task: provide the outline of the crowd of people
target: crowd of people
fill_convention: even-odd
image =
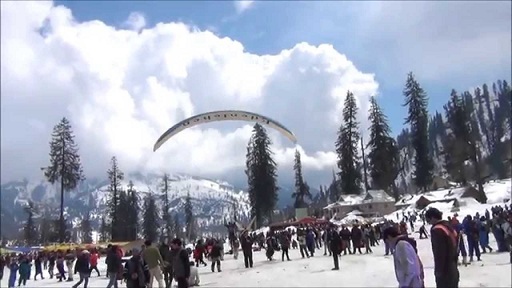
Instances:
[[[290,249],[297,249],[301,258],[309,258],[319,254],[332,257],[334,266],[332,270],[340,270],[339,262],[342,255],[374,253],[375,248],[382,242],[384,255],[393,255],[396,277],[400,287],[423,287],[423,265],[417,252],[416,241],[410,235],[415,232],[420,234],[420,238],[431,238],[437,287],[458,287],[459,278],[458,265],[468,265],[474,261],[481,261],[481,255],[495,250],[499,252],[510,251],[510,260],[512,264],[512,207],[494,206],[490,211],[486,210],[483,214],[469,215],[459,222],[457,212],[444,221],[442,213],[433,207],[422,213],[403,213],[401,220],[396,222],[388,220],[378,224],[355,223],[337,226],[333,224],[309,225],[302,225],[296,228],[272,229],[265,233],[243,231],[239,234],[229,236],[230,252],[236,260],[241,250],[245,267],[249,269],[253,267],[253,251],[264,250],[267,261],[275,261],[275,253],[280,251],[280,261],[293,261],[289,254]],[[200,284],[198,268],[209,266],[212,273],[222,273],[221,264],[225,256],[223,239],[208,238],[197,240],[194,249],[185,249],[181,239],[173,239],[170,243],[157,245],[148,240],[140,247],[125,251],[115,245],[109,245],[105,254],[107,284],[105,288],[116,288],[121,284],[125,284],[127,288],[140,288],[153,287],[155,280],[159,288],[170,288],[174,280],[178,288],[196,286]],[[78,278],[72,287],[76,288],[82,285],[86,288],[93,272],[100,278],[101,274],[97,267],[101,252],[94,249],[5,255],[0,258],[0,278],[3,277],[4,266],[10,270],[8,287],[24,286],[33,273],[33,280],[44,279],[42,271],[47,271],[51,280],[75,282],[74,275],[78,274]],[[489,244],[489,234],[493,234],[497,247],[492,248]],[[425,227],[427,223],[431,225],[430,236]],[[416,226],[418,217],[421,221],[418,229]]]

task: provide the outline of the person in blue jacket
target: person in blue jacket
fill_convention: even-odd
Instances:
[[[8,285],[9,288],[14,288],[16,284],[17,273],[19,268],[19,266],[14,257],[13,257],[9,266],[10,272],[9,278]]]
[[[315,256],[314,255],[315,247],[316,240],[315,242],[315,235],[313,231],[309,226],[307,231],[306,238],[306,245],[308,249],[310,252],[311,257]]]
[[[478,261],[481,261],[480,256],[481,256],[479,247],[478,243],[479,237],[479,232],[476,224],[471,215],[467,215],[463,221],[463,223],[464,231],[467,237],[468,249],[470,259],[469,260],[471,263],[473,260],[473,256],[475,255],[476,256]]]
[[[494,250],[489,246],[489,234],[490,228],[487,220],[483,215],[478,223],[479,233],[479,238],[480,246],[482,249],[482,253],[487,253],[486,249],[489,249],[490,253]]]

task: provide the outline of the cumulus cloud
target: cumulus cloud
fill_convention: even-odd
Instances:
[[[486,81],[491,81],[511,74],[511,56],[512,44],[510,36],[512,32],[511,1],[341,1],[335,2],[309,1],[304,5],[298,6],[291,17],[291,29],[286,29],[282,38],[289,39],[304,39],[304,35],[315,35],[316,39],[332,39],[332,35],[342,35],[346,41],[337,39],[356,63],[367,63],[382,76],[386,76],[386,86],[394,85],[398,88],[403,85],[406,73],[413,70],[423,81],[439,84],[462,85],[472,85]],[[341,28],[338,19],[350,19]]]
[[[277,162],[283,170],[291,169],[295,149],[302,151],[305,170],[330,171],[335,166],[334,143],[346,90],[354,91],[363,112],[367,109],[368,98],[377,92],[378,86],[373,75],[361,72],[342,54],[329,45],[312,46],[304,42],[273,55],[258,55],[247,53],[241,43],[228,38],[221,38],[208,31],[201,31],[181,23],[161,23],[140,32],[118,29],[99,21],[77,22],[68,8],[47,2],[1,2],[1,95],[1,155],[2,181],[42,175],[39,168],[48,165],[49,140],[53,126],[65,115],[73,125],[87,177],[104,176],[111,156],[117,156],[124,171],[144,171],[151,172],[172,171],[212,177],[243,171],[247,144],[253,126],[242,123],[215,123],[189,129],[175,136],[154,154],[151,149],[159,135],[172,125],[188,116],[218,109],[243,109],[266,115],[281,122],[297,135],[300,146],[296,147],[276,132],[269,129]],[[361,113],[360,120],[366,126],[366,113]]]
[[[252,7],[254,3],[254,1],[249,0],[246,0],[242,1],[235,1],[234,4],[235,8],[238,13],[242,13]]]
[[[146,25],[146,20],[144,14],[143,14],[139,12],[132,12],[128,17],[128,18],[124,23],[125,26],[135,31],[139,31],[145,27]]]

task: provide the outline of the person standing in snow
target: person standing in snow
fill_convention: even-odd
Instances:
[[[291,235],[289,235],[287,231],[283,231],[280,235],[280,241],[282,252],[282,261],[285,261],[285,255],[287,259],[287,261],[291,261],[290,257],[289,259],[289,255],[290,241]]]
[[[132,252],[132,256],[125,264],[125,270],[124,268],[125,273],[126,287],[129,288],[145,288],[148,281],[147,277],[144,265],[139,249],[133,247]]]
[[[8,286],[10,288],[14,288],[16,283],[17,274],[19,267],[19,266],[15,258],[10,259],[11,263],[9,265],[10,275],[9,273]]]
[[[331,270],[339,270],[339,257],[341,253],[342,243],[340,235],[336,230],[335,227],[331,227],[333,228],[327,231],[329,231],[328,239],[330,240],[328,242],[330,246],[330,250],[332,253],[333,260],[334,264],[334,268]]]
[[[314,255],[316,245],[315,234],[311,228],[312,227],[308,227],[307,229],[306,236],[306,246],[307,246],[310,253],[310,256],[313,257]]]
[[[158,283],[158,288],[164,288],[165,286],[163,280],[163,275],[161,267],[164,267],[164,262],[160,252],[157,247],[153,246],[151,240],[146,240],[144,243],[145,247],[146,247],[142,253],[142,257],[144,261],[147,265],[149,269],[150,276],[149,283],[149,287],[152,288],[153,280],[156,279]]]
[[[121,266],[122,268],[122,263],[121,258],[117,252],[118,248],[116,245],[112,245],[108,251],[106,257],[105,262],[107,266],[107,273],[109,280],[108,285],[107,283],[107,288],[111,288],[113,286],[114,288],[118,288],[118,281],[117,283],[118,273]]]
[[[251,268],[253,267],[253,263],[252,250],[253,242],[252,238],[248,235],[247,231],[244,231],[241,236],[240,241],[243,254],[244,258],[244,263],[246,268]]]
[[[68,278],[67,280],[68,282],[72,282],[73,280],[73,264],[75,260],[75,254],[71,250],[67,250],[65,257],[65,262],[68,274]]]
[[[477,256],[477,261],[481,261],[480,257],[481,257],[478,241],[479,239],[479,232],[476,223],[473,219],[471,215],[467,215],[463,221],[463,225],[465,233],[467,238],[469,257],[470,257],[469,261],[473,263],[473,255]]]
[[[34,261],[35,270],[34,281],[36,281],[37,275],[41,275],[40,276],[43,281],[44,279],[42,271],[42,264],[43,258],[42,260],[42,255],[38,253]]]
[[[342,228],[338,235],[340,235],[342,244],[341,249],[343,251],[344,255],[347,255],[347,249],[350,255],[351,253],[352,255],[351,248],[350,244],[351,242],[351,231],[345,226],[347,225],[342,225]]]
[[[88,274],[91,274],[93,270],[96,271],[98,277],[100,277],[100,273],[97,267],[99,256],[96,250],[94,250],[90,255],[90,260],[89,258],[90,264],[90,273]]]
[[[417,288],[424,288],[424,272],[422,263],[417,253],[415,240],[410,238],[406,235],[401,234],[395,227],[388,227],[383,233],[383,239],[389,243],[394,249],[393,258],[394,260],[395,274],[400,288],[404,287]]]
[[[303,258],[307,257],[308,259],[310,257],[306,246],[305,233],[303,229],[301,229],[297,231],[297,240],[299,245],[299,249],[302,257]]]
[[[482,253],[487,253],[486,249],[489,249],[489,252],[492,252],[493,250],[489,245],[489,235],[490,229],[488,221],[485,217],[486,216],[481,216],[479,223],[478,221],[479,239],[480,246],[482,249]],[[486,214],[488,214],[488,210],[486,210]]]
[[[332,252],[330,248],[331,247],[329,241],[331,240],[329,239],[330,233],[330,229],[328,226],[327,228],[323,230],[322,237],[322,239],[324,243],[324,256],[327,256],[327,252],[329,252],[329,256],[333,255],[332,254]]]
[[[460,275],[459,274],[457,261],[458,255],[457,250],[457,233],[448,222],[442,220],[442,214],[437,208],[430,208],[425,214],[426,220],[432,225],[431,232],[431,236],[432,250],[434,258],[434,270],[437,288],[458,288]]]
[[[73,288],[77,288],[80,284],[84,283],[84,288],[87,288],[89,280],[90,272],[91,272],[90,267],[89,251],[85,250],[83,250],[75,262],[74,270],[74,274],[79,273],[79,281],[71,287]]]
[[[361,253],[362,255],[361,247],[363,244],[363,235],[361,229],[360,229],[358,224],[357,223],[353,225],[351,232],[352,245],[353,249],[352,254],[355,254],[356,252],[356,248],[360,255]]]
[[[18,287],[21,286],[22,283],[24,287],[25,285],[26,287],[26,283],[29,278],[31,266],[31,264],[26,256],[20,260],[19,270],[17,271],[19,272]]]
[[[467,251],[466,251],[464,239],[463,235],[464,231],[463,226],[457,219],[458,215],[456,212],[453,217],[450,219],[449,217],[448,219],[451,226],[457,234],[457,244],[458,242],[457,248],[458,246],[457,253],[457,257],[461,254],[463,259],[462,263],[465,265],[469,264],[468,263],[467,258]]]
[[[222,245],[219,240],[215,240],[215,242],[214,242],[210,253],[211,261],[211,271],[214,272],[215,272],[215,267],[217,267],[217,272],[221,272],[221,257],[222,249],[221,245]]]
[[[188,281],[191,272],[190,267],[189,255],[187,251],[182,247],[182,242],[179,238],[174,238],[171,243],[171,249],[175,252],[175,256],[173,260],[173,276],[177,283],[177,288],[188,288]]]

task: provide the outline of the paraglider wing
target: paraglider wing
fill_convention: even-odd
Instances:
[[[175,135],[188,128],[205,123],[220,121],[243,121],[259,123],[270,127],[278,131],[294,143],[298,142],[295,135],[288,129],[280,123],[269,118],[252,112],[233,110],[227,110],[223,111],[215,111],[196,115],[186,119],[169,128],[166,132],[161,135],[155,144],[153,151],[155,151],[161,147],[166,141]]]

